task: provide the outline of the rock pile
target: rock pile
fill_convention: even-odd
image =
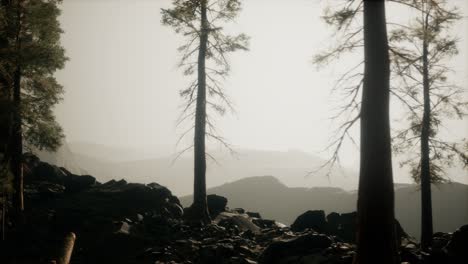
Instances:
[[[65,233],[74,232],[77,238],[72,258],[74,264],[88,263],[209,264],[290,264],[294,263],[311,264],[351,264],[355,253],[354,237],[355,229],[355,213],[342,214],[330,213],[326,217],[324,211],[309,211],[299,216],[290,228],[273,220],[262,218],[259,212],[246,212],[241,208],[229,209],[227,198],[216,195],[208,195],[208,203],[213,223],[204,226],[186,222],[183,217],[184,211],[178,199],[166,188],[156,183],[138,184],[114,180],[101,184],[93,176],[77,176],[63,169],[41,162],[33,156],[28,156],[25,181],[26,211],[26,222],[20,233],[6,243],[0,242],[0,253],[3,263],[50,263],[56,254]],[[401,240],[401,261],[413,264],[446,263],[460,264],[467,263],[468,226],[463,226],[453,234],[439,233],[434,234],[434,246],[430,252],[421,252],[416,241],[406,235],[397,222]]]
[[[60,248],[61,240],[66,233],[73,232],[77,235],[73,260],[77,263],[94,263],[98,262],[131,263],[122,260],[137,255],[134,253],[157,240],[172,239],[171,227],[180,220],[183,214],[183,209],[177,197],[173,196],[170,190],[156,183],[144,184],[128,183],[124,180],[117,181],[113,180],[102,184],[96,181],[95,177],[74,175],[66,170],[40,161],[35,156],[29,155],[26,157],[25,180],[25,216],[26,222],[21,228],[20,234],[14,229],[12,224],[7,224],[7,229],[11,234],[12,240],[0,247],[1,255],[7,258],[15,258],[18,263],[18,257],[25,263],[46,263],[57,254],[56,249]]]
[[[158,243],[147,249],[140,259],[142,261],[157,261],[154,263],[175,263],[218,264],[231,263],[235,264],[272,263],[316,263],[300,261],[318,259],[329,261],[324,263],[351,263],[354,252],[353,245],[338,241],[334,237],[321,234],[309,229],[301,232],[294,232],[288,227],[274,221],[254,217],[232,210],[222,212],[214,219],[213,224],[205,226],[190,226],[180,223],[173,234],[173,240]]]

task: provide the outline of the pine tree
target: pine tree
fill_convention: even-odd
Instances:
[[[410,165],[413,179],[421,185],[421,245],[423,249],[428,249],[431,244],[433,230],[432,217],[431,183],[439,183],[445,180],[443,167],[452,166],[457,157],[466,168],[468,164],[468,158],[460,144],[445,141],[437,135],[443,123],[441,118],[449,118],[456,117],[462,119],[466,114],[467,102],[462,100],[463,89],[448,82],[451,69],[447,67],[446,61],[458,53],[456,38],[450,34],[450,27],[461,18],[455,7],[449,9],[447,1],[440,0],[400,1],[416,10],[421,14],[407,27],[402,27],[391,32],[390,37],[395,44],[392,48],[394,73],[398,78],[399,82],[394,91],[408,108],[408,128],[400,130],[395,138],[395,149],[397,153],[407,155],[407,150],[419,145],[421,149],[403,161],[401,165]]]
[[[461,142],[449,142],[440,137],[438,133],[443,126],[443,118],[456,118],[463,119],[466,115],[467,102],[463,98],[463,89],[448,82],[451,70],[447,65],[448,59],[457,54],[457,39],[450,34],[450,29],[461,17],[456,8],[450,7],[448,1],[440,0],[393,0],[388,2],[412,10],[416,10],[418,14],[412,23],[401,24],[387,20],[389,31],[389,44],[391,64],[391,95],[408,110],[405,114],[407,122],[403,129],[396,130],[393,139],[393,148],[396,154],[402,154],[406,157],[399,165],[411,167],[411,175],[416,182],[421,184],[422,214],[422,233],[421,244],[424,249],[429,246],[432,235],[431,183],[439,183],[446,180],[445,169],[453,165],[458,160],[466,168],[468,164],[468,144]],[[324,18],[327,23],[335,27],[339,37],[338,43],[333,49],[315,56],[315,62],[321,65],[336,59],[345,54],[355,52],[363,46],[362,34],[363,28],[356,22],[362,12],[362,1],[352,0],[332,9],[328,9]],[[345,116],[345,121],[339,128],[330,146],[335,151],[326,165],[332,166],[339,161],[339,151],[345,139],[350,137],[350,130],[361,117],[361,102],[358,96],[362,89],[363,82],[362,67],[362,60],[341,76],[337,82],[335,89],[344,92],[346,102],[335,118]]]
[[[59,5],[62,1],[56,0],[11,0],[2,2],[2,11],[1,38],[5,47],[0,52],[1,61],[2,97],[2,102],[6,102],[10,111],[2,113],[2,120],[8,120],[6,127],[9,129],[7,145],[4,151],[4,158],[9,166],[14,178],[15,193],[14,198],[14,205],[19,215],[24,208],[23,189],[22,157],[24,144],[41,149],[54,150],[60,146],[63,136],[62,129],[56,121],[53,112],[53,108],[61,99],[63,89],[53,75],[56,71],[63,68],[66,60],[63,49],[60,44],[60,36],[62,32],[58,19],[60,12]]]
[[[233,20],[238,14],[241,8],[240,0],[174,0],[171,9],[162,9],[162,24],[173,27],[176,33],[181,34],[187,38],[187,43],[178,48],[182,55],[180,65],[184,70],[184,75],[191,76],[197,72],[195,80],[185,89],[181,90],[180,95],[187,101],[178,123],[188,120],[194,120],[194,144],[187,149],[194,148],[194,201],[188,211],[188,218],[205,223],[210,222],[206,196],[206,160],[205,139],[210,138],[216,140],[229,147],[223,137],[216,133],[216,129],[210,118],[207,110],[211,109],[222,115],[226,112],[227,107],[232,110],[232,106],[224,90],[221,86],[220,78],[224,79],[228,74],[230,69],[226,55],[237,50],[247,50],[248,37],[243,34],[232,36],[225,34],[221,25],[226,22]],[[190,130],[182,134],[187,134]]]

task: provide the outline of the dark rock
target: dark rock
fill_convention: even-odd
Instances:
[[[340,215],[340,227],[338,232],[336,235],[348,242],[355,242],[356,238],[357,215],[357,212],[351,212],[349,213],[344,213]]]
[[[228,229],[231,229],[239,231],[245,231],[249,230],[255,233],[256,233],[260,232],[260,228],[252,222],[252,221],[247,215],[243,214],[238,214],[232,213],[224,212],[220,214],[219,214],[217,218],[213,222]]]
[[[329,225],[334,226],[338,226],[340,223],[341,217],[339,213],[333,212],[329,214],[328,214],[326,218]]]
[[[67,192],[79,192],[90,188],[96,184],[97,182],[95,178],[95,177],[88,175],[84,175],[80,176],[74,175],[71,174],[64,178],[64,184]]]
[[[452,237],[452,235],[450,234],[439,232],[437,232],[433,234],[432,247],[434,249],[438,249],[442,250],[447,246],[450,241]]]
[[[467,259],[462,260],[464,261],[457,261],[455,257],[455,259],[453,259],[449,256],[445,250],[434,249],[429,252],[420,252],[423,257],[423,261],[420,263],[425,264],[438,264],[442,263],[447,264],[466,264],[467,260]],[[413,263],[418,264],[418,262],[411,262],[411,264]]]
[[[39,192],[42,199],[47,199],[56,198],[58,197],[65,192],[65,188],[63,185],[45,182],[41,182],[37,188],[38,192]]]
[[[290,260],[295,259],[299,260],[301,256],[305,256],[316,253],[321,252],[332,245],[333,241],[332,239],[322,234],[312,233],[307,233],[307,234],[288,240],[276,241],[272,243],[264,250],[259,259],[259,263],[267,264],[284,263],[288,262],[281,262],[286,259]]]
[[[78,237],[73,255],[73,263],[180,263],[253,264],[257,263],[282,264],[302,263],[351,264],[355,254],[354,235],[356,228],[356,213],[339,214],[331,213],[325,218],[323,211],[309,211],[298,217],[291,229],[273,220],[262,219],[259,213],[247,212],[241,208],[230,210],[226,208],[227,199],[218,195],[210,196],[212,213],[217,214],[213,222],[207,225],[185,222],[183,218],[183,210],[177,197],[173,196],[169,189],[157,183],[143,184],[128,183],[124,180],[117,181],[113,180],[100,185],[92,176],[77,176],[63,169],[40,162],[32,156],[28,162],[28,181],[25,185],[25,196],[29,205],[24,212],[29,224],[25,232],[30,249],[26,250],[21,243],[7,243],[0,246],[0,254],[4,263],[3,253],[15,249],[21,249],[22,253],[16,255],[28,256],[30,260],[21,263],[45,263],[61,245],[60,240],[65,232],[74,231]],[[415,240],[407,235],[396,220],[397,233],[403,238],[400,248],[401,260],[413,264],[451,263],[456,264],[467,263],[467,225],[453,234],[441,233],[434,234],[432,250],[423,253]],[[312,230],[323,232],[319,234]]]
[[[64,168],[60,168],[56,166],[43,162],[39,161],[37,157],[31,154],[25,154],[25,184],[30,186],[33,185],[40,185],[45,182],[50,183],[56,184],[65,186],[65,192],[77,192],[82,191],[88,189],[98,183],[93,176],[87,175],[81,176],[75,175],[70,172]]]
[[[255,212],[246,212],[247,215],[254,218],[262,218],[260,214],[261,213]]]
[[[181,205],[170,201],[178,201],[167,188],[161,186],[156,188],[141,184],[129,184],[124,181],[111,181],[104,184],[91,186],[81,191],[63,193],[63,185],[38,183],[27,187],[36,192],[34,200],[29,199],[30,209],[36,211],[47,210],[52,207],[55,211],[52,217],[48,218],[41,228],[45,229],[44,233],[62,233],[72,231],[76,233],[80,243],[86,244],[85,248],[90,249],[106,242],[102,240],[107,236],[115,237],[116,231],[120,234],[134,233],[140,237],[149,237],[153,235],[162,241],[172,235],[171,227],[176,219],[180,219],[182,212]],[[76,185],[83,188],[93,182],[94,177],[75,176],[75,179],[88,179],[81,185]],[[25,195],[34,195],[27,188]],[[127,227],[131,222],[132,232]],[[114,222],[121,223],[116,227]],[[49,199],[43,199],[46,194]],[[122,239],[128,241],[124,238],[115,238],[118,240]],[[138,213],[142,217],[137,217]]]
[[[401,262],[407,262],[413,264],[421,263],[422,261],[422,257],[420,253],[419,255],[418,249],[417,247],[413,247],[413,244],[409,244],[412,246],[407,246],[400,249],[400,258]]]
[[[225,211],[226,210],[226,206],[228,202],[228,199],[222,196],[221,196],[214,194],[209,194],[211,195],[207,195],[207,202],[209,211],[212,218],[214,218],[220,213]]]
[[[117,180],[112,179],[104,183],[103,184],[101,187],[110,186],[115,185],[116,181]]]
[[[154,182],[147,184],[147,186],[155,190],[160,190],[164,191],[169,190],[166,187]],[[125,182],[125,180],[120,180],[123,181]]]
[[[322,232],[326,230],[327,223],[325,219],[325,214],[323,210],[309,210],[301,215],[297,217],[297,218],[291,226],[292,231],[303,231],[309,228],[314,230],[318,232]]]
[[[171,195],[169,195],[168,202],[171,203],[180,205],[181,204],[179,199],[178,198],[178,197]],[[169,194],[171,194],[170,192],[169,190]],[[167,187],[166,189],[168,190]]]
[[[183,216],[184,212],[184,210],[180,204],[175,203],[171,203],[169,202],[166,208],[167,208],[170,213],[172,217],[177,218],[181,218]]]
[[[41,162],[39,158],[35,155],[29,152],[23,154],[24,166],[24,173],[29,175],[31,174],[33,169]]]
[[[195,263],[206,264],[217,264],[230,263],[229,260],[231,257],[235,255],[234,249],[232,245],[228,244],[220,243],[219,244],[203,246],[201,247],[199,252],[200,256],[198,261]]]
[[[401,245],[403,241],[403,239],[405,239],[409,238],[409,235],[406,233],[397,219],[394,220],[395,224],[396,234],[398,241],[398,245]]]
[[[448,254],[453,258],[456,263],[461,263],[468,260],[468,225],[464,225],[454,232],[450,241],[446,247]]]
[[[277,221],[271,220],[258,218],[254,218],[253,220],[252,218],[252,222],[258,226],[262,228],[270,228],[277,227],[276,222]]]
[[[70,172],[70,171],[63,167],[58,168],[63,172],[66,174],[64,175],[71,176],[69,175],[74,175],[74,174]]]
[[[33,168],[31,168],[31,174],[30,174],[26,177],[25,178],[26,183],[30,183],[32,181],[45,181],[54,183],[63,184],[65,176],[66,177],[66,173],[61,170],[57,167],[44,162],[40,162]]]
[[[244,214],[245,212],[246,211],[242,208],[235,208],[231,210],[233,212],[239,214]]]
[[[61,197],[65,192],[65,188],[63,185],[49,182],[40,182],[34,185],[29,184],[25,185],[24,190],[24,194],[25,200],[32,201],[30,200],[38,201],[36,200],[49,201]]]

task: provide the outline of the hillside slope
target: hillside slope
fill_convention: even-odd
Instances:
[[[308,210],[323,209],[328,213],[333,212],[342,213],[356,211],[357,192],[350,192],[337,188],[324,187],[306,188],[289,188],[273,176],[261,176],[248,178],[221,185],[217,187],[208,189],[208,193],[221,195],[229,198],[229,207],[241,207],[247,210],[260,212],[263,217],[277,220],[286,224],[291,224],[297,216]],[[460,226],[468,223],[468,185],[457,183],[448,183],[432,187],[433,195],[434,231],[452,232]],[[396,208],[396,217],[408,233],[419,238],[420,204],[420,193],[416,185],[404,184],[395,185]],[[181,198],[181,203],[185,206],[190,205],[192,199],[190,195]]]

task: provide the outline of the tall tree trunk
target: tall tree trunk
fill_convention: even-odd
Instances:
[[[389,81],[390,73],[389,66],[388,43],[386,27],[385,8],[384,0],[376,1],[364,0],[364,43],[365,63],[364,80],[362,96],[361,123],[361,140],[360,175],[358,197],[358,215],[357,254],[354,263],[365,264],[375,263],[388,264],[399,264],[394,219],[394,195],[392,171],[389,114]]]
[[[15,193],[13,202],[16,211],[17,217],[22,217],[23,212],[24,208],[23,185],[23,164],[22,157],[23,155],[22,130],[21,109],[20,111],[21,103],[21,70],[18,66],[14,74],[14,83],[13,100],[14,108],[13,129],[13,133],[11,143],[11,171],[14,176],[14,181]]]
[[[430,162],[430,150],[429,145],[431,112],[429,87],[428,50],[427,34],[425,34],[423,42],[423,55],[422,59],[423,65],[423,110],[423,114],[421,134],[421,159],[420,163],[421,169],[420,173],[421,189],[421,245],[422,249],[426,249],[431,246],[433,230],[432,215],[431,181]],[[424,23],[425,33],[427,30],[428,14],[426,14]]]
[[[8,78],[7,73],[6,75],[7,70],[3,69],[5,70],[0,71],[0,94],[2,97],[0,99],[5,100],[10,99],[8,97],[10,89]],[[8,33],[6,30],[0,33],[0,49],[5,50],[9,49],[8,48]],[[1,0],[0,3],[1,8],[3,9],[5,13],[8,13],[9,2],[6,0]],[[5,67],[8,65],[3,65],[1,66]]]
[[[21,20],[22,10],[22,0],[17,0],[16,21],[16,40],[15,42],[17,55],[16,60],[16,67],[13,76],[13,127],[11,143],[12,141],[11,150],[11,171],[14,177],[14,181],[15,193],[13,201],[18,224],[22,224],[24,207],[23,184],[23,163],[22,159],[23,153],[22,120],[21,113],[21,59],[20,55],[21,51],[21,40],[22,24]]]
[[[12,129],[11,125],[12,121],[11,106],[11,100],[12,102],[11,93],[12,89],[11,84],[11,76],[9,76],[10,67],[6,64],[2,65],[4,69],[0,73],[0,100],[2,104],[2,109],[1,118],[2,122],[0,125],[0,153],[3,154],[3,158],[0,162],[1,162],[0,167],[5,166],[7,165],[9,158],[8,147]],[[5,29],[0,35],[0,49],[5,50],[9,49],[9,38],[11,38],[11,32]],[[1,0],[0,4],[5,13],[8,14],[10,5],[9,0]],[[1,174],[1,176],[5,176],[5,174]]]
[[[206,68],[205,68],[208,37],[207,4],[207,0],[201,0],[201,17],[200,40],[200,44],[198,58],[198,85],[196,107],[195,125],[194,146],[194,200],[191,209],[192,217],[204,223],[210,222],[210,218],[208,210],[206,194],[206,167],[205,144],[206,116]]]

